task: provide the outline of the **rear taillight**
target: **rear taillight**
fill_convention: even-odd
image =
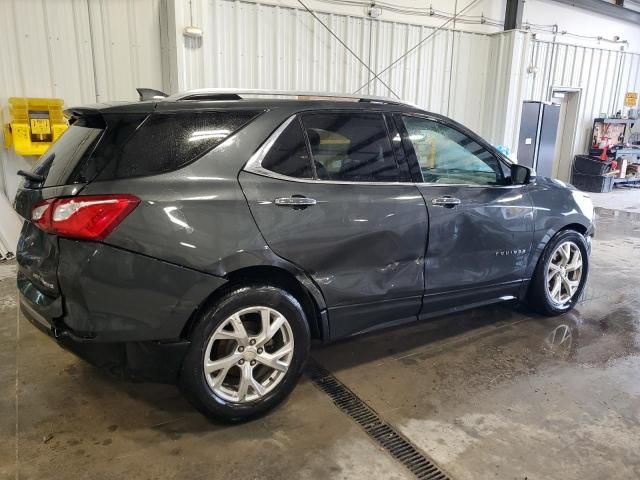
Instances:
[[[104,239],[141,201],[133,195],[123,194],[115,194],[113,195],[96,195],[51,199],[38,203],[32,208],[31,217],[32,222],[41,229],[47,232],[64,237],[99,241]]]

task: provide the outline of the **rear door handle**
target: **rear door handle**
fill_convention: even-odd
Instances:
[[[280,206],[290,207],[297,208],[304,208],[318,204],[315,199],[302,196],[292,196],[290,197],[281,197],[274,200],[275,205]]]
[[[432,198],[432,205],[437,206],[448,208],[452,208],[462,203],[460,199],[448,196],[444,196],[442,197]]]

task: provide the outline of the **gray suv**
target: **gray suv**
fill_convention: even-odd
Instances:
[[[594,211],[588,196],[559,181],[538,177],[530,169],[513,163],[485,141],[455,121],[403,103],[377,97],[335,98],[322,94],[256,97],[259,92],[204,90],[136,103],[106,104],[68,109],[70,128],[25,176],[14,206],[25,220],[17,250],[20,303],[25,317],[63,346],[96,365],[136,378],[178,383],[192,403],[208,416],[229,421],[248,419],[272,408],[294,388],[308,356],[311,341],[328,342],[351,335],[494,302],[521,300],[544,314],[560,314],[573,308],[586,284]]]

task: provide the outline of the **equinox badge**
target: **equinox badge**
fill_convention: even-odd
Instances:
[[[526,253],[526,249],[515,249],[511,250],[497,250],[495,253],[496,256],[517,255],[522,255]]]

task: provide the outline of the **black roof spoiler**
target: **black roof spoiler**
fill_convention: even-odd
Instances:
[[[139,94],[139,101],[156,100],[160,100],[169,96],[165,93],[158,90],[147,88],[135,88]]]

